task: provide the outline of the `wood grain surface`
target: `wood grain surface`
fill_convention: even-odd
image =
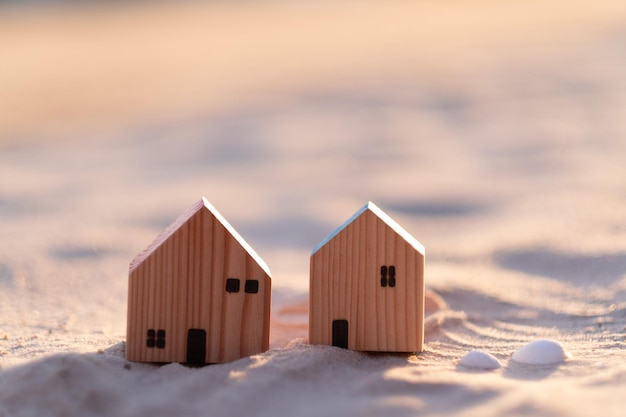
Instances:
[[[371,202],[350,222],[337,232],[311,256],[310,271],[310,295],[309,342],[315,344],[333,345],[333,320],[344,320],[348,321],[348,348],[361,351],[421,352],[423,343],[424,294],[424,251],[404,239],[395,222],[387,222],[377,214],[378,209],[371,210]],[[394,269],[394,286],[390,285],[390,269]],[[383,287],[381,270],[386,270],[385,284]]]
[[[269,345],[269,326],[271,291],[271,278],[263,266],[256,262],[255,257],[240,243],[241,238],[230,233],[231,225],[225,225],[203,200],[186,212],[151,245],[130,264],[126,355],[129,360],[151,362],[187,362],[187,337],[189,329],[201,329],[206,331],[206,363],[218,363],[230,361],[267,350]],[[165,330],[165,348],[148,348],[147,336],[150,329]],[[239,292],[226,292],[226,282],[228,278],[240,280]],[[245,291],[245,280],[258,280],[258,292],[251,293]]]

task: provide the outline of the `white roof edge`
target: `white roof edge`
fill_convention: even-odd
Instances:
[[[408,243],[421,253],[425,255],[425,247],[407,231],[388,215],[381,209],[372,202],[370,201],[367,205],[369,209],[373,212],[380,218],[405,240]]]
[[[357,218],[364,212],[368,209],[369,202],[362,207],[342,224],[332,232],[315,247],[310,255],[316,254],[315,253],[324,246],[338,234]]]
[[[221,214],[203,195],[202,200],[204,205],[220,222],[227,230],[248,253],[263,270],[271,279],[272,276],[268,266],[263,260],[245,240],[233,227]]]
[[[368,210],[372,211],[374,214],[382,220],[408,243],[421,253],[425,255],[425,247],[408,232],[374,203],[369,200],[367,203],[317,245],[313,250],[311,254],[312,255],[318,251],[364,212]]]
[[[203,203],[201,199],[183,213],[172,223],[165,229],[141,252],[130,262],[129,269],[129,273],[134,270],[144,261],[166,240],[174,233],[191,217],[199,210],[202,208]]]

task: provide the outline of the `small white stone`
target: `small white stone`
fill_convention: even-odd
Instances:
[[[535,365],[545,365],[562,363],[567,359],[571,358],[571,354],[564,349],[560,342],[548,339],[539,339],[526,344],[515,352],[512,357],[513,360],[520,363]]]
[[[501,365],[497,358],[490,354],[480,350],[472,350],[464,355],[460,361],[460,365],[470,368],[491,369],[496,369],[501,367]]]

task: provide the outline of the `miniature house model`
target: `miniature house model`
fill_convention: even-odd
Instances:
[[[421,352],[423,343],[424,293],[424,272],[425,254],[424,247],[413,237],[373,203],[369,202],[315,248],[311,256],[310,271],[309,343],[331,345],[361,351],[409,352]]]
[[[128,310],[126,356],[128,360],[147,362],[177,362],[193,364],[222,363],[267,350],[269,343],[269,329],[271,286],[270,272],[263,261],[206,199],[202,198],[167,229],[144,251],[131,262],[129,272]]]

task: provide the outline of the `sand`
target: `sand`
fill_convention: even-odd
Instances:
[[[0,416],[345,415],[623,415],[626,380],[626,99],[626,6],[618,2],[528,2],[509,5],[483,1],[470,6],[459,2],[318,3],[269,1],[264,7],[219,2],[70,8],[0,9],[0,382]],[[128,263],[202,194],[208,198],[268,264],[274,277],[270,351],[227,364],[195,368],[128,363],[124,355]],[[367,354],[307,344],[308,259],[312,248],[370,199],[425,245],[427,300],[425,351],[418,355]],[[538,338],[556,340],[572,358],[552,364],[534,365],[512,361],[513,353]],[[475,348],[493,355],[503,367],[492,370],[469,368],[458,362]]]

